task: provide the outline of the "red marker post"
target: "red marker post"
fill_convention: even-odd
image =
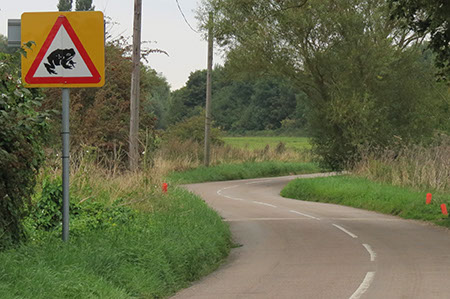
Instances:
[[[448,212],[447,209],[446,204],[441,204],[441,210],[443,215],[448,216]]]
[[[432,198],[432,194],[431,193],[427,193],[426,198],[426,203],[427,205],[431,203]]]
[[[168,184],[167,183],[163,183],[162,185],[162,189],[163,193],[167,193],[168,189]]]

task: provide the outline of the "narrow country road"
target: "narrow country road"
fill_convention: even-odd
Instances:
[[[386,299],[397,298],[450,298],[450,234],[448,230],[417,222],[343,206],[286,199],[279,196],[280,190],[291,180],[297,177],[307,178],[315,175],[304,175],[276,178],[206,183],[185,186],[190,190],[198,194],[230,224],[234,241],[242,246],[232,250],[227,262],[215,272],[188,288],[179,292],[173,298],[343,298],[347,299],[366,298]]]

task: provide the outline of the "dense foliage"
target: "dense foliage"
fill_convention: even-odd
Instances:
[[[306,94],[308,120],[315,152],[321,157],[323,164],[338,170],[358,160],[359,149],[363,146],[375,150],[381,147],[391,146],[399,141],[404,144],[426,142],[437,129],[445,129],[448,125],[449,92],[446,86],[435,82],[432,57],[426,52],[422,54],[423,46],[421,36],[405,29],[401,21],[391,20],[389,7],[384,0],[346,0],[340,1],[322,0],[302,1],[210,0],[205,2],[204,11],[214,10],[215,14],[215,33],[217,42],[227,50],[230,65],[238,68],[287,76]]]
[[[423,36],[430,35],[429,47],[437,55],[436,64],[439,68],[441,78],[445,80],[450,80],[450,1],[446,0],[389,0],[392,7],[392,17],[405,21],[407,27]]]
[[[212,113],[216,126],[226,131],[237,132],[267,130],[272,130],[295,123],[301,127],[304,123],[304,94],[294,87],[289,80],[279,76],[252,75],[248,74],[243,76],[231,71],[226,67],[217,66],[213,71]],[[169,106],[170,113],[168,120],[172,124],[198,114],[205,107],[206,83],[206,70],[192,72],[184,88],[172,92]]]
[[[125,159],[128,141],[129,127],[130,88],[132,63],[129,54],[129,44],[122,38],[117,40],[108,41],[105,47],[105,70],[106,82],[102,88],[83,88],[71,90],[70,112],[71,126],[71,140],[75,150],[81,146],[92,146],[98,149],[101,153],[113,155]],[[157,125],[157,117],[163,114],[166,108],[163,104],[168,102],[169,86],[166,80],[149,67],[141,66],[141,114],[140,121],[141,139],[143,143],[147,135],[151,135]],[[60,110],[61,91],[57,89],[49,89],[45,91],[46,98],[43,104],[45,107]],[[54,132],[53,136],[58,136],[59,120],[55,119],[52,124]],[[53,143],[59,145],[59,140],[55,139]],[[160,126],[164,125],[160,122]]]
[[[190,140],[199,143],[204,143],[205,119],[205,114],[202,110],[202,113],[183,120],[169,127],[164,136],[166,140],[174,139],[182,141],[186,141]],[[223,144],[220,138],[221,133],[219,129],[215,128],[212,128],[210,134],[210,142],[213,144]]]
[[[11,55],[0,52],[0,175],[0,250],[17,243],[24,238],[22,221],[31,197],[36,180],[36,175],[41,165],[43,156],[42,146],[47,128],[45,121],[46,113],[39,113],[34,110],[39,106],[42,98],[39,90],[31,89],[26,89],[22,86],[19,74],[20,56],[19,52]]]
[[[36,243],[47,240],[49,238],[60,238],[62,229],[62,215],[61,211],[62,203],[62,183],[61,178],[53,179],[44,176],[40,191],[35,194],[27,216],[23,220],[28,239]],[[70,237],[80,237],[94,230],[109,229],[119,225],[123,225],[134,219],[138,212],[123,204],[123,200],[119,199],[107,205],[99,200],[88,200],[85,198],[81,200],[76,195],[72,194],[70,202]]]

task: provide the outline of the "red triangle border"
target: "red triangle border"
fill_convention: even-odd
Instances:
[[[78,37],[66,17],[62,15],[57,19],[44,43],[29,70],[25,78],[26,83],[31,84],[72,84],[97,83],[101,81],[101,77],[97,69],[90,58]],[[43,60],[46,53],[53,41],[61,26],[63,26],[83,59],[92,76],[90,77],[64,77],[60,76],[56,77],[34,77],[35,74],[39,65]]]

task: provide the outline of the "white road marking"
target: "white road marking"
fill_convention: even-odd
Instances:
[[[293,213],[304,216],[310,218],[317,220],[321,220],[319,218],[306,214],[293,210],[290,210],[291,213]]]
[[[225,190],[238,187],[240,185],[235,185],[231,186],[220,189],[216,192],[218,195],[222,195],[221,192]]]
[[[256,201],[251,201],[254,203],[262,205],[269,206],[275,208],[277,208],[277,206],[262,202]]]
[[[285,221],[290,220],[288,221],[297,220],[310,221],[309,219],[303,218],[236,218],[234,219],[227,219],[223,220],[226,222],[230,222],[249,221]]]
[[[243,199],[239,198],[237,198],[225,195],[221,195],[224,197],[230,199],[239,201],[243,201]]]
[[[338,225],[334,224],[332,225],[335,226],[337,228],[341,230],[353,238],[357,238],[359,237],[354,234],[350,232],[344,228]]]
[[[353,294],[349,299],[359,299],[367,290],[370,286],[372,282],[375,275],[375,272],[368,272],[365,277],[365,278],[359,287]]]
[[[221,190],[225,190],[233,188],[239,187],[239,185],[235,185],[227,187],[221,189]]]
[[[251,182],[245,183],[246,185],[257,184],[261,183],[268,182],[272,181],[272,179],[262,179],[260,180]]]
[[[376,221],[393,222],[404,221],[404,219],[400,219],[386,218],[376,217],[378,218],[326,218],[329,220],[348,221]]]
[[[243,201],[244,199],[239,198],[226,195],[222,194],[222,190],[223,192],[224,190],[234,188],[239,187],[239,185],[235,185],[227,187],[217,190],[219,191],[215,192],[220,196],[230,199],[239,201]]]
[[[372,249],[370,245],[366,244],[362,244],[366,249],[369,253],[370,255],[370,259],[371,261],[375,261],[376,255],[376,254]]]

